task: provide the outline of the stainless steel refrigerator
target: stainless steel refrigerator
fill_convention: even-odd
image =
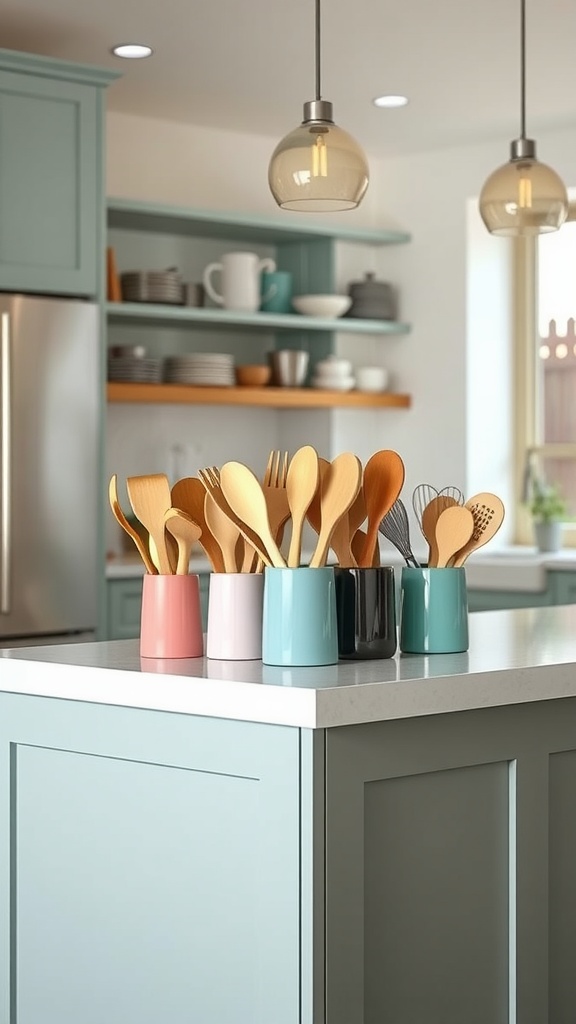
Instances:
[[[91,638],[97,622],[98,590],[97,541],[100,391],[98,307],[92,303],[76,300],[0,294],[0,647]]]

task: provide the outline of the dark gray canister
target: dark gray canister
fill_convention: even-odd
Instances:
[[[371,568],[335,568],[335,580],[339,659],[375,659],[390,658],[395,654],[397,646],[396,607],[394,569],[391,565]]]
[[[362,281],[351,282],[348,289],[349,294],[352,298],[352,304],[347,314],[349,317],[397,320],[398,307],[396,291],[393,285],[388,282],[376,280],[374,273],[367,273]]]

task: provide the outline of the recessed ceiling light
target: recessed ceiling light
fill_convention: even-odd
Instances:
[[[401,95],[394,95],[383,95],[375,98],[373,102],[377,107],[394,108],[405,106],[408,102],[408,97]]]
[[[141,59],[151,56],[153,52],[150,46],[139,44],[122,44],[117,46],[113,47],[112,52],[115,55],[122,58],[131,59]]]

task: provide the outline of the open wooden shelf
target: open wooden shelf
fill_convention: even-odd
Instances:
[[[121,403],[166,403],[251,406],[285,408],[324,408],[337,407],[360,408],[408,408],[411,404],[411,396],[389,392],[371,393],[357,391],[341,392],[308,388],[256,387],[201,387],[171,384],[145,384],[108,382],[107,387],[108,402]]]

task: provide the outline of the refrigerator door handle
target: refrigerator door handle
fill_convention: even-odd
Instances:
[[[2,311],[0,329],[0,614],[10,614],[11,540],[11,422],[12,418],[11,397],[10,314]]]

